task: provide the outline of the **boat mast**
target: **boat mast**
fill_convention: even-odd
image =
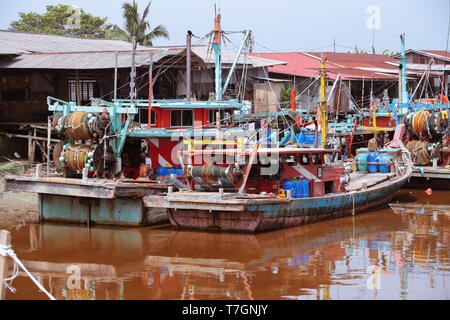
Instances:
[[[224,94],[227,88],[235,69],[239,58],[241,54],[245,44],[251,34],[251,32],[250,30],[246,30],[245,33],[244,38],[238,51],[236,55],[231,68],[229,72],[223,87],[222,90],[222,95]]]
[[[401,79],[401,83],[402,87],[401,92],[401,98],[400,103],[408,103],[407,92],[406,68],[405,47],[405,34],[401,34],[403,35],[400,35],[401,43],[401,59],[400,57],[401,63],[401,75],[402,73]]]
[[[222,84],[222,77],[221,70],[222,66],[221,45],[222,30],[221,29],[221,14],[217,12],[215,19],[214,39],[212,43],[213,48],[215,53],[215,92],[216,100],[222,100],[222,92],[221,88]]]
[[[324,56],[322,52],[321,61],[320,73],[321,81],[321,101],[320,105],[321,117],[321,147],[324,148],[325,146],[325,142],[327,134],[327,116],[326,109],[327,105],[326,98],[326,84],[325,79],[326,75],[325,68],[325,62],[327,59],[326,55]]]

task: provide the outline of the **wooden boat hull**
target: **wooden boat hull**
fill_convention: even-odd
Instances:
[[[190,229],[225,232],[244,232],[251,233],[293,227],[309,223],[337,218],[359,213],[370,208],[381,206],[391,200],[395,194],[408,179],[412,173],[410,168],[407,173],[395,181],[387,181],[367,190],[312,198],[294,199],[287,201],[260,204],[250,201],[246,202],[242,211],[233,210],[231,204],[227,210],[220,209],[212,203],[209,210],[199,210],[195,208],[190,209],[179,206],[175,208],[167,205],[169,219],[172,225],[184,229]],[[242,207],[243,204],[236,204],[236,209],[238,205]]]

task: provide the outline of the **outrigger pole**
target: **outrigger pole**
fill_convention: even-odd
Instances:
[[[213,48],[215,53],[215,97],[217,101],[222,100],[224,94],[228,86],[235,69],[238,61],[246,42],[249,38],[251,34],[251,30],[246,30],[244,38],[236,55],[223,87],[222,86],[222,63],[221,42],[223,30],[222,32],[221,27],[221,15],[222,14],[218,13],[215,18],[215,27],[213,31],[214,35],[214,39],[212,43]]]
[[[215,18],[214,40],[213,39],[212,46],[215,52],[215,90],[216,100],[222,100],[222,92],[221,88],[222,80],[221,70],[222,66],[221,55],[221,39],[222,33],[221,26],[220,21],[221,23],[221,15],[222,14],[218,13]]]
[[[321,101],[320,105],[321,117],[321,147],[324,148],[327,134],[327,113],[326,88],[326,84],[325,79],[326,75],[325,68],[325,61],[327,60],[327,56],[322,54],[321,59],[320,75],[321,79]]]

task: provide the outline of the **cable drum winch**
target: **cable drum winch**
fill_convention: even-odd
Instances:
[[[99,145],[95,144],[91,145],[83,144],[74,144],[62,141],[63,142],[58,143],[54,151],[54,162],[59,171],[63,172],[66,177],[70,177],[81,173],[84,168],[87,168],[89,172],[94,172],[99,175],[104,174],[109,175],[109,173],[114,171],[115,161],[113,154],[112,149],[108,144],[106,150],[103,143]]]
[[[202,166],[198,166],[186,165],[184,174],[188,178],[192,178],[197,182],[203,187],[207,189],[230,188],[235,188],[239,186],[243,176],[242,170],[236,165],[230,165],[227,167],[223,167],[212,164],[207,164]]]
[[[101,138],[104,134],[105,129],[108,125],[110,121],[109,118],[106,118],[99,114],[76,111],[68,115],[58,115],[53,118],[53,127],[57,132],[65,135],[69,141],[73,141],[97,139]]]
[[[424,110],[420,110],[420,111],[413,113],[408,114],[405,119],[405,124],[417,137],[422,138],[432,138],[443,131],[445,125],[440,112],[436,113]]]

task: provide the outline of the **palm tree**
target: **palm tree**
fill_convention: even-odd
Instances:
[[[169,40],[169,33],[165,26],[159,25],[152,30],[148,21],[146,21],[151,3],[149,2],[144,11],[142,17],[139,15],[137,3],[133,0],[133,3],[123,3],[122,7],[123,11],[123,16],[125,20],[125,31],[116,25],[114,25],[110,31],[110,37],[119,39],[131,42],[134,35],[136,38],[136,43],[142,45],[146,45],[153,46],[153,40],[159,37],[163,37]]]

